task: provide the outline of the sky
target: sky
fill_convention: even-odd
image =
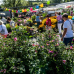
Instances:
[[[0,4],[2,4],[2,0],[0,0]]]

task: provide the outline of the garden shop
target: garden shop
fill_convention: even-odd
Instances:
[[[72,35],[74,30],[74,26],[71,26],[72,24],[74,25],[74,16],[73,16],[68,12],[67,11],[68,9],[73,11],[74,10],[69,7],[70,8],[62,8],[61,5],[59,7],[55,6],[55,8],[52,6],[44,7],[44,4],[42,3],[39,5],[34,6],[36,7],[31,7],[23,9],[13,10],[15,9],[4,8],[4,11],[0,11],[0,16],[3,18],[0,18],[0,74],[74,74],[74,40],[73,36]],[[50,3],[50,1],[47,1],[47,5],[51,4]],[[64,37],[67,36],[68,36],[68,38]],[[60,32],[61,30],[61,34]],[[72,37],[70,37],[71,35]]]

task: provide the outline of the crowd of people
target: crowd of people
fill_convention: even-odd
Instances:
[[[61,42],[62,40],[67,47],[67,45],[69,42],[72,47],[71,41],[72,43],[73,35],[72,27],[73,23],[72,20],[68,19],[68,14],[67,13],[63,14],[63,17],[60,12],[56,14],[57,18],[57,22],[58,20],[57,24],[58,30],[61,38]],[[9,23],[11,28],[14,28],[15,26],[15,22],[10,19],[12,18],[8,17],[7,18],[7,19],[3,17],[2,18],[0,21],[0,35],[3,35],[7,36],[8,34],[7,28],[6,27],[6,23]],[[46,23],[46,29],[49,30],[50,29],[51,31],[51,19],[49,17],[51,16],[47,15],[46,18],[47,18]],[[36,17],[37,27],[39,27],[39,26],[42,22],[42,20],[40,16],[39,15],[38,13]],[[61,29],[63,23],[63,33],[62,35],[62,30]]]

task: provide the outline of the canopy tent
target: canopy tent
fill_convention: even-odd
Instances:
[[[62,4],[57,4],[56,7],[62,7],[66,8],[69,7],[73,7],[74,5],[74,1],[70,1],[72,2],[60,3]]]

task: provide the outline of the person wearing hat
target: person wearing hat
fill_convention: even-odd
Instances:
[[[0,35],[7,35],[8,33],[6,26],[5,26],[1,20],[0,21]]]
[[[45,27],[49,30],[50,29],[51,31],[51,18],[50,20],[49,15],[45,16],[47,17],[46,26],[48,27]]]
[[[67,46],[69,42],[72,47],[71,41],[72,42],[73,37],[72,24],[73,24],[72,20],[68,19],[68,14],[66,13],[64,13],[62,17],[64,21],[63,29],[64,29],[63,35],[61,39],[61,41],[63,41],[66,46]]]

